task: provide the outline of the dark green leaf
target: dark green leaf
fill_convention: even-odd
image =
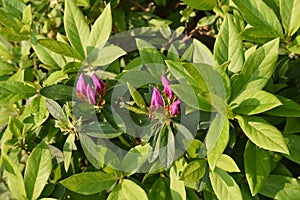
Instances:
[[[159,135],[159,158],[161,163],[165,168],[169,168],[171,166],[174,161],[175,153],[175,144],[173,132],[172,133],[171,127],[167,126],[165,126],[162,130]]]
[[[250,189],[252,196],[256,195],[261,190],[265,183],[268,177],[271,170],[271,162],[269,152],[256,146],[252,142],[248,141],[246,145],[245,151],[244,154],[244,163],[246,176]]]
[[[46,97],[54,100],[71,101],[72,99],[73,91],[73,87],[65,85],[50,85],[52,86],[47,86],[40,90],[40,94]]]
[[[169,199],[171,198],[170,193],[169,185],[166,183],[165,178],[159,177],[154,183],[152,187],[150,189],[148,195],[150,199],[160,200],[164,200]]]
[[[290,117],[300,117],[300,105],[297,103],[288,98],[277,95],[276,97],[281,101],[282,105],[279,106],[273,109],[266,112],[266,114],[273,115],[273,116]]]
[[[299,164],[300,164],[300,145],[299,147],[300,141],[300,137],[299,135],[289,134],[284,136],[286,142],[289,149],[290,154],[288,155],[284,155],[284,156],[293,161]]]
[[[260,193],[261,194],[270,198],[282,200],[288,199],[289,200],[297,200],[300,195],[300,181],[294,178],[286,177],[288,176],[276,175],[270,175],[268,179]]]
[[[89,195],[97,193],[109,188],[116,182],[116,177],[114,177],[114,175],[104,173],[100,171],[96,172],[81,172],[83,173],[73,175],[59,182],[70,190],[81,194]]]

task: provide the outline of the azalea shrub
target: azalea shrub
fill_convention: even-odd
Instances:
[[[152,1],[132,0],[1,0],[0,5],[0,130],[1,144],[0,175],[0,199],[98,199],[121,200],[174,199],[178,200],[215,199],[299,199],[300,193],[299,167],[300,161],[300,30],[300,0],[156,0]]]

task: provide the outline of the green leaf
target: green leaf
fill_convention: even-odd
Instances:
[[[263,44],[268,42],[273,39],[274,39],[274,35],[273,33],[268,30],[270,29],[265,29],[261,27],[246,27],[239,35],[239,36],[241,39],[249,41],[254,43]]]
[[[288,199],[289,200],[297,200],[300,195],[300,181],[294,178],[286,177],[288,176],[276,175],[270,175],[263,188],[260,193],[261,194],[270,198],[282,200]]]
[[[193,39],[193,63],[204,63],[209,65],[214,66],[214,63],[213,56],[210,50],[202,43],[198,40],[197,39]]]
[[[12,104],[17,101],[30,97],[37,93],[35,88],[32,87],[23,82],[11,81],[1,81],[0,84],[0,105],[11,104]]]
[[[197,160],[195,160],[189,163],[188,164],[184,169],[180,177],[180,180],[182,180],[185,182],[196,182],[200,180],[204,175],[206,170],[206,166],[207,164],[205,160],[201,159]]]
[[[40,94],[48,98],[55,100],[70,101],[72,100],[73,88],[73,87],[65,85],[50,85],[52,86],[47,86],[40,90]]]
[[[116,181],[116,176],[99,171],[97,172],[84,172],[77,174],[71,176],[61,181],[60,183],[70,190],[80,194],[89,195],[97,193],[107,189],[111,187]]]
[[[114,61],[118,59],[120,57],[126,54],[126,53],[124,50],[117,46],[108,46],[100,49],[96,48],[91,52],[89,54],[87,58],[87,61],[90,65],[95,66],[102,66],[110,64]]]
[[[156,160],[159,155],[159,140],[160,132],[166,133],[166,126],[161,127],[161,125],[157,124],[157,125],[152,127],[151,130],[151,134],[152,136],[149,141],[149,147],[148,156],[148,160],[150,163]]]
[[[261,0],[251,1],[253,0],[233,0],[233,1],[241,11],[242,14],[247,22],[254,27],[261,27],[262,29],[266,29],[270,31],[274,36],[273,38],[275,38],[279,36],[282,37],[283,35],[281,25],[276,15],[272,9],[270,8]]]
[[[172,89],[172,90],[180,99],[182,101],[187,105],[195,109],[199,109],[203,111],[210,111],[213,109],[211,105],[209,100],[206,97],[209,95],[207,94],[202,94],[196,95],[196,91],[188,84],[180,83],[182,84],[174,84],[169,87]]]
[[[231,16],[227,14],[223,22],[214,47],[214,57],[220,66],[221,65],[228,61],[230,61],[228,68],[230,72],[235,73],[241,71],[243,65],[244,59],[243,44],[240,38],[239,39],[239,34],[234,24]]]
[[[299,22],[300,16],[300,11],[299,13],[300,7],[300,2],[297,0],[279,0],[280,4],[280,13],[282,21],[283,26],[285,29],[285,34],[286,32],[287,36],[291,36],[295,33],[296,33],[300,26],[300,20]]]
[[[147,65],[146,66],[153,76],[158,77],[160,77],[163,72],[165,68],[163,57],[162,55],[152,44],[140,39],[136,39],[136,44],[140,54],[143,64]]]
[[[24,179],[27,195],[29,199],[36,199],[39,197],[47,182],[52,170],[52,157],[49,149],[47,145],[43,142],[41,142],[32,152],[29,157],[25,171]]]
[[[286,124],[284,129],[284,133],[287,134],[292,133],[296,133],[300,132],[300,118],[292,117],[288,117],[286,121]]]
[[[300,36],[297,36],[292,42],[286,45],[286,48],[290,51],[297,54],[300,54]]]
[[[289,149],[290,154],[288,155],[284,155],[284,156],[292,161],[297,163],[300,164],[300,147],[299,145],[300,141],[300,137],[299,135],[289,134],[284,136],[286,142]]]
[[[124,199],[129,200],[148,200],[147,194],[145,192],[141,187],[134,182],[130,180],[126,179],[122,181],[121,186],[121,192],[123,193]]]
[[[33,18],[31,9],[31,5],[27,5],[22,14],[22,20],[24,24],[31,26]]]
[[[126,199],[122,191],[122,189],[121,184],[117,184],[119,185],[116,185],[110,193],[107,199],[108,200],[122,200]]]
[[[276,96],[270,93],[266,92],[262,90],[250,90],[248,89],[241,93],[231,104],[231,109],[235,112],[239,114],[250,115],[258,114],[266,111],[281,105],[283,104],[276,98]]]
[[[69,134],[65,142],[63,147],[64,163],[64,167],[66,172],[67,172],[71,163],[72,153],[73,150],[77,150],[77,148],[75,142],[75,134]]]
[[[92,165],[93,166],[97,169],[99,169],[103,166],[103,162],[101,163],[100,164],[100,159],[98,153],[96,149],[96,146],[93,140],[88,136],[84,134],[79,134],[79,137],[82,148],[84,153],[88,160]],[[104,154],[103,156],[105,156]]]
[[[123,167],[123,171],[126,172],[130,173],[128,174],[138,173],[143,164],[148,160],[148,156],[147,156],[149,145],[143,145],[145,146],[139,145],[132,148],[130,149],[122,161],[121,166]]]
[[[66,43],[64,42],[59,41],[52,39],[40,39],[39,38],[38,43],[52,51],[58,54],[69,57],[74,58],[75,58],[82,61],[84,57],[83,57],[75,50]]]
[[[177,174],[176,175],[176,170],[177,172],[179,171],[177,167],[173,165],[170,170],[170,185],[171,195],[172,199],[186,200],[186,193],[184,181],[179,180],[179,178]]]
[[[53,85],[58,83],[63,80],[68,79],[68,75],[63,73],[62,71],[56,71],[52,73],[51,73],[47,79],[43,82],[43,85],[44,87],[49,85]]]
[[[252,142],[248,141],[245,148],[244,157],[244,163],[246,176],[250,189],[252,196],[256,195],[261,190],[265,183],[268,177],[271,170],[271,162],[269,152],[265,150],[260,148],[252,143]]]
[[[200,150],[202,146],[202,142],[200,140],[196,139],[194,139],[189,146],[187,150],[188,155],[192,158],[194,158],[198,157],[199,153]]]
[[[289,154],[289,151],[283,137],[281,133],[278,129],[267,122],[267,121],[260,117],[254,116],[237,116],[238,122],[243,131],[252,142],[258,146],[265,149],[272,151],[280,152],[282,153]]]
[[[169,186],[165,180],[166,178],[159,177],[154,183],[152,187],[150,189],[148,194],[149,198],[149,199],[162,200],[170,199],[171,198],[170,194],[170,190]]]
[[[15,197],[15,198],[20,199],[27,199],[25,187],[23,177],[20,170],[18,166],[16,166],[14,162],[5,154],[2,154],[1,156],[5,170],[6,175],[9,189]]]
[[[270,115],[284,117],[300,117],[300,105],[292,100],[282,96],[277,95],[276,97],[281,101],[282,105],[281,105],[266,112],[265,113]]]
[[[66,0],[65,3],[64,23],[66,34],[72,46],[81,56],[81,58],[85,58],[86,52],[86,46],[89,40],[90,31],[87,23],[82,13],[78,7],[77,8],[73,0]]]
[[[165,126],[162,130],[159,135],[159,158],[161,163],[165,168],[169,168],[172,164],[174,162],[175,152],[175,143],[174,136],[172,130],[170,126]]]
[[[0,76],[1,76],[13,73],[14,72],[17,70],[15,66],[11,64],[7,63],[9,62],[0,61]]]
[[[229,174],[222,170],[216,167],[214,171],[210,171],[209,175],[212,187],[218,199],[228,199],[243,200],[242,195],[239,187],[235,181]]]
[[[34,116],[34,120],[35,124],[39,126],[44,123],[47,119],[49,115],[49,113],[46,106],[46,101],[45,97],[40,96],[36,96],[32,101],[30,105],[30,111]]]
[[[258,90],[263,88],[266,84],[272,75],[275,69],[278,56],[279,39],[275,39],[265,44],[259,48],[247,58],[243,66],[243,68],[240,74],[236,76],[232,77],[232,88],[231,99],[235,98],[246,89],[253,89]]]
[[[22,13],[23,13],[25,8],[26,8],[26,5],[20,0],[2,0],[3,5],[6,10],[10,13],[18,17],[21,17]]]
[[[229,156],[225,154],[222,154],[219,158],[216,164],[216,168],[217,167],[225,171],[230,172],[240,172],[240,170],[234,160]]]
[[[60,120],[66,122],[68,121],[67,117],[64,113],[60,105],[55,101],[51,99],[46,99],[46,105],[48,110],[55,119]]]
[[[16,117],[10,117],[10,119],[8,123],[8,128],[11,133],[16,137],[21,137],[23,132],[24,125],[20,120],[15,118]]]
[[[217,162],[225,149],[228,143],[229,139],[229,123],[228,119],[223,116],[219,114],[214,118],[214,119],[209,129],[205,139],[205,142],[207,150],[207,157],[210,169],[214,170],[215,167]]]
[[[56,53],[52,51],[38,43],[37,36],[34,36],[33,33],[30,42],[31,40],[32,49],[33,47],[34,51],[40,60],[40,61],[46,65],[52,66],[54,68],[58,69],[62,68],[65,64],[65,61],[62,55]]]
[[[127,86],[131,95],[133,99],[137,105],[138,106],[144,110],[146,109],[146,104],[143,98],[139,92],[132,86],[131,85],[128,81],[127,83]]]
[[[106,43],[110,35],[112,27],[112,22],[111,9],[110,4],[107,4],[105,8],[101,14],[97,19],[92,27],[88,42],[88,48],[90,47],[97,48],[101,49]]]
[[[198,10],[212,10],[216,5],[217,7],[217,0],[207,0],[203,1],[193,0],[183,0],[183,2],[189,6]]]
[[[83,126],[82,131],[84,131],[87,135],[98,138],[113,138],[117,137],[122,134],[122,132],[112,127],[109,123],[105,122],[96,122],[94,123],[90,123]]]
[[[17,32],[16,30],[10,27],[3,27],[2,29],[1,27],[0,34],[9,40],[15,42],[20,42],[24,40],[27,40],[28,38],[28,34],[26,33]]]

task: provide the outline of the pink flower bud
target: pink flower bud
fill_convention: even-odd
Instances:
[[[170,81],[165,77],[167,76],[162,75],[162,82],[164,86],[164,92],[167,98],[171,99],[172,97],[172,91],[170,87],[169,88]]]
[[[99,94],[102,96],[104,92],[105,86],[105,85],[101,79],[99,79],[99,78],[96,74],[92,74],[92,78],[94,86],[95,86],[96,93],[97,97]]]
[[[151,104],[150,108],[153,110],[157,110],[161,107],[164,107],[164,103],[161,93],[160,95],[160,91],[155,87],[154,87],[151,100]]]
[[[173,102],[173,103],[170,107],[170,112],[172,116],[177,115],[180,113],[180,100],[178,99],[177,98],[175,102]]]
[[[78,79],[76,86],[76,92],[77,96],[81,99],[84,99],[85,95],[86,97],[86,92],[87,88],[86,83],[84,76],[85,75],[81,73]]]
[[[96,93],[94,89],[88,84],[87,87],[87,93],[86,91],[88,99],[91,104],[96,105]]]

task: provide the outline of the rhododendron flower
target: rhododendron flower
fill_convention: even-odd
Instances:
[[[160,95],[160,91],[155,87],[154,87],[151,100],[151,107],[150,105],[151,110],[158,110],[161,106],[162,108],[164,107],[164,103],[161,93]]]
[[[87,95],[88,99],[91,104],[96,105],[96,93],[94,89],[88,84],[87,87]]]
[[[76,92],[77,96],[81,99],[84,99],[85,95],[86,97],[86,92],[87,88],[86,81],[84,77],[84,74],[80,74],[80,75],[77,82],[76,87]]]
[[[84,74],[80,74],[76,86],[76,93],[78,97],[79,98],[84,101],[88,100],[90,104],[98,106],[102,106],[103,105],[105,101],[102,98],[104,95],[106,91],[106,86],[102,80],[98,78],[99,77],[95,74],[92,75],[93,85],[87,84],[85,79]]]
[[[101,97],[104,93],[105,87],[105,85],[101,79],[100,80],[96,74],[92,74],[92,78],[94,86],[95,86],[96,94],[98,96],[100,95]]]
[[[172,93],[173,93],[170,87],[169,88],[170,81],[165,77],[167,76],[162,75],[162,82],[164,86],[164,92],[167,98],[172,99]]]
[[[176,101],[172,103],[171,107],[170,105],[170,112],[172,116],[177,115],[180,113],[180,100],[179,99],[176,99]]]

